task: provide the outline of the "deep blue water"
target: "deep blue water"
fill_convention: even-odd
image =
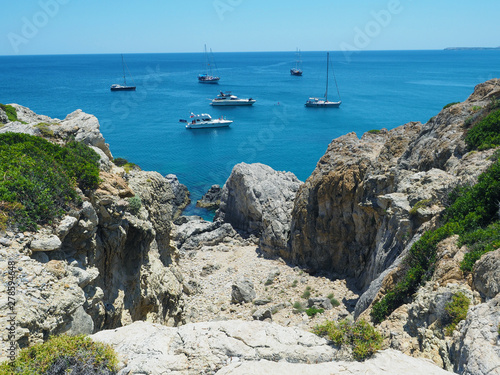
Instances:
[[[318,109],[304,108],[308,96],[322,96],[325,90],[326,52],[302,52],[303,77],[293,77],[288,70],[295,65],[295,52],[251,53],[213,53],[221,79],[219,85],[205,85],[197,82],[197,75],[204,71],[204,54],[138,54],[124,55],[127,65],[137,89],[133,92],[110,92],[111,83],[122,83],[122,68],[120,55],[0,56],[0,103],[19,103],[38,113],[62,119],[69,113],[77,109],[96,115],[101,123],[101,130],[115,157],[123,157],[147,170],[155,170],[163,174],[174,173],[189,189],[195,202],[213,183],[224,184],[233,166],[240,162],[262,162],[278,170],[292,171],[303,181],[310,175],[332,139],[353,131],[359,136],[371,129],[392,128],[410,121],[425,122],[449,102],[463,101],[471,94],[476,84],[500,76],[500,51],[363,51],[348,55],[334,51],[330,56],[343,102],[340,108]],[[204,112],[234,120],[232,127],[223,129],[188,130],[177,120],[188,117],[190,112]],[[241,97],[251,97],[257,100],[253,107],[219,108],[209,106],[209,98],[215,97],[219,90],[230,91]],[[329,100],[337,100],[337,94],[331,74]],[[197,212],[192,207],[188,213]]]

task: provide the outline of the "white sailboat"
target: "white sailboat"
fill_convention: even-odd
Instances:
[[[123,85],[117,84],[115,84],[111,85],[110,90],[113,91],[134,91],[136,90],[136,86],[128,86],[126,82],[126,78],[125,67],[126,65],[124,60],[123,55],[121,55],[122,61],[123,75],[124,83]],[[128,66],[127,69],[128,71]]]
[[[207,51],[206,44],[204,48],[205,57],[207,68],[206,73],[200,74],[199,73],[198,80],[200,83],[204,83],[217,84],[220,79],[220,77],[216,76],[213,75],[212,70],[211,62],[208,54]],[[210,56],[213,61],[212,53],[211,49],[210,52]]]
[[[328,83],[329,69],[329,53],[327,53],[327,68],[326,85],[325,100],[313,97],[309,98],[305,104],[306,107],[329,107],[338,108],[342,102],[340,99],[340,95],[335,75],[334,76],[336,86],[338,95],[339,97],[339,101],[331,102],[333,101],[328,101],[328,89],[329,81]]]
[[[291,68],[290,71],[291,75],[296,76],[302,76],[302,70],[300,69],[301,63],[300,51],[298,48],[296,53],[297,57],[296,61],[295,68]]]

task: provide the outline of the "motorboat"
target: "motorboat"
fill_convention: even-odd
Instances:
[[[181,119],[180,122],[186,123],[185,127],[188,129],[216,128],[223,127],[227,127],[234,121],[228,120],[221,116],[221,117],[214,119],[208,114],[203,113],[201,114],[197,114],[191,113],[189,120]]]
[[[221,90],[217,97],[213,99],[210,105],[215,106],[250,106],[252,105],[257,101],[251,98],[245,99],[239,98],[230,92],[223,92]]]

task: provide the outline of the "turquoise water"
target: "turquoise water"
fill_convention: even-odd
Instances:
[[[155,170],[163,174],[174,173],[189,189],[195,202],[213,183],[224,184],[233,166],[240,162],[262,162],[278,170],[292,171],[303,181],[309,176],[331,140],[349,132],[356,132],[359,136],[371,129],[392,128],[410,121],[426,121],[440,111],[446,103],[466,100],[477,83],[500,76],[500,51],[365,51],[346,55],[338,51],[330,54],[343,103],[340,108],[316,109],[303,107],[308,96],[322,96],[325,90],[326,52],[302,52],[303,77],[293,77],[288,70],[295,65],[295,52],[237,53],[215,53],[214,57],[221,80],[217,86],[197,83],[197,75],[203,71],[204,54],[138,54],[124,55],[132,77],[126,81],[137,86],[136,92],[111,92],[108,87],[113,83],[122,83],[122,68],[120,55],[0,56],[0,103],[20,103],[38,113],[60,118],[77,109],[96,115],[101,123],[101,130],[115,157],[123,157],[147,170]],[[235,121],[229,129],[188,130],[177,120],[188,117],[191,111],[209,113],[217,117],[223,115]],[[251,97],[257,100],[253,107],[219,108],[209,106],[209,99],[217,96],[218,90],[230,91],[241,97]],[[331,76],[329,100],[337,100],[338,96]],[[187,213],[199,213],[192,206]]]

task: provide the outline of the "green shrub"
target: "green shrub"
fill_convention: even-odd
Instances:
[[[294,312],[295,313],[300,313],[304,311],[305,311],[305,309],[302,303],[298,301],[297,301],[293,304]]]
[[[419,201],[409,210],[410,215],[414,215],[417,214],[418,210],[418,209],[423,208],[430,207],[432,204],[432,200],[430,199],[425,199],[420,201]]]
[[[17,133],[2,133],[0,137],[0,173],[3,177],[0,181],[0,202],[10,203],[15,210],[5,210],[1,207],[3,215],[7,215],[10,222],[19,224],[20,229],[36,229],[37,224],[49,223],[55,218],[60,216],[72,205],[80,203],[80,199],[75,189],[77,185],[83,190],[96,188],[99,181],[98,155],[90,148],[80,143],[71,142],[62,147],[49,142],[43,138]]]
[[[305,311],[308,316],[312,317],[319,313],[324,313],[324,309],[320,308],[319,309],[315,307],[311,307],[305,310]]]
[[[314,333],[320,336],[326,336],[337,346],[341,347],[346,344],[352,348],[353,355],[356,360],[361,361],[371,357],[376,351],[381,350],[383,338],[381,334],[376,331],[374,327],[364,320],[359,320],[356,322],[352,322],[346,319],[337,322],[329,321],[312,329]]]
[[[18,121],[16,109],[12,106],[8,105],[0,104],[0,108],[5,112],[7,116],[9,121],[13,122]]]
[[[446,109],[456,104],[458,104],[461,102],[453,102],[449,103],[442,108],[445,109]]]
[[[135,195],[135,196],[128,199],[129,203],[129,211],[133,214],[135,215],[139,212],[141,207],[142,207],[142,203],[141,198],[137,195]]]
[[[310,298],[311,294],[311,287],[307,286],[305,290],[301,296],[301,298],[306,299]]]
[[[20,374],[24,375],[69,374],[73,373],[93,375],[107,375],[116,374],[118,361],[115,352],[110,346],[100,343],[93,342],[90,338],[83,336],[71,336],[64,335],[50,338],[47,342],[40,344],[21,350],[15,361],[11,362],[5,362],[0,365],[0,375]]]
[[[337,299],[334,298],[334,294],[332,293],[327,296],[327,297],[330,301],[330,303],[331,303],[333,307],[337,307],[341,304],[340,303]]]
[[[446,304],[445,309],[448,315],[447,319],[449,322],[445,328],[445,332],[447,335],[451,335],[455,329],[458,323],[466,318],[469,306],[470,304],[470,300],[462,292],[458,292],[452,296],[452,300]]]
[[[482,150],[499,146],[500,144],[500,110],[491,113],[478,122],[475,126],[470,129],[466,135],[465,142],[470,150],[476,150],[474,149]]]
[[[36,128],[38,128],[44,137],[50,137],[54,135],[54,132],[49,128],[50,124],[42,122],[35,125],[33,126]]]
[[[373,129],[371,130],[370,130],[366,133],[374,134],[378,134],[382,131],[377,129]]]

